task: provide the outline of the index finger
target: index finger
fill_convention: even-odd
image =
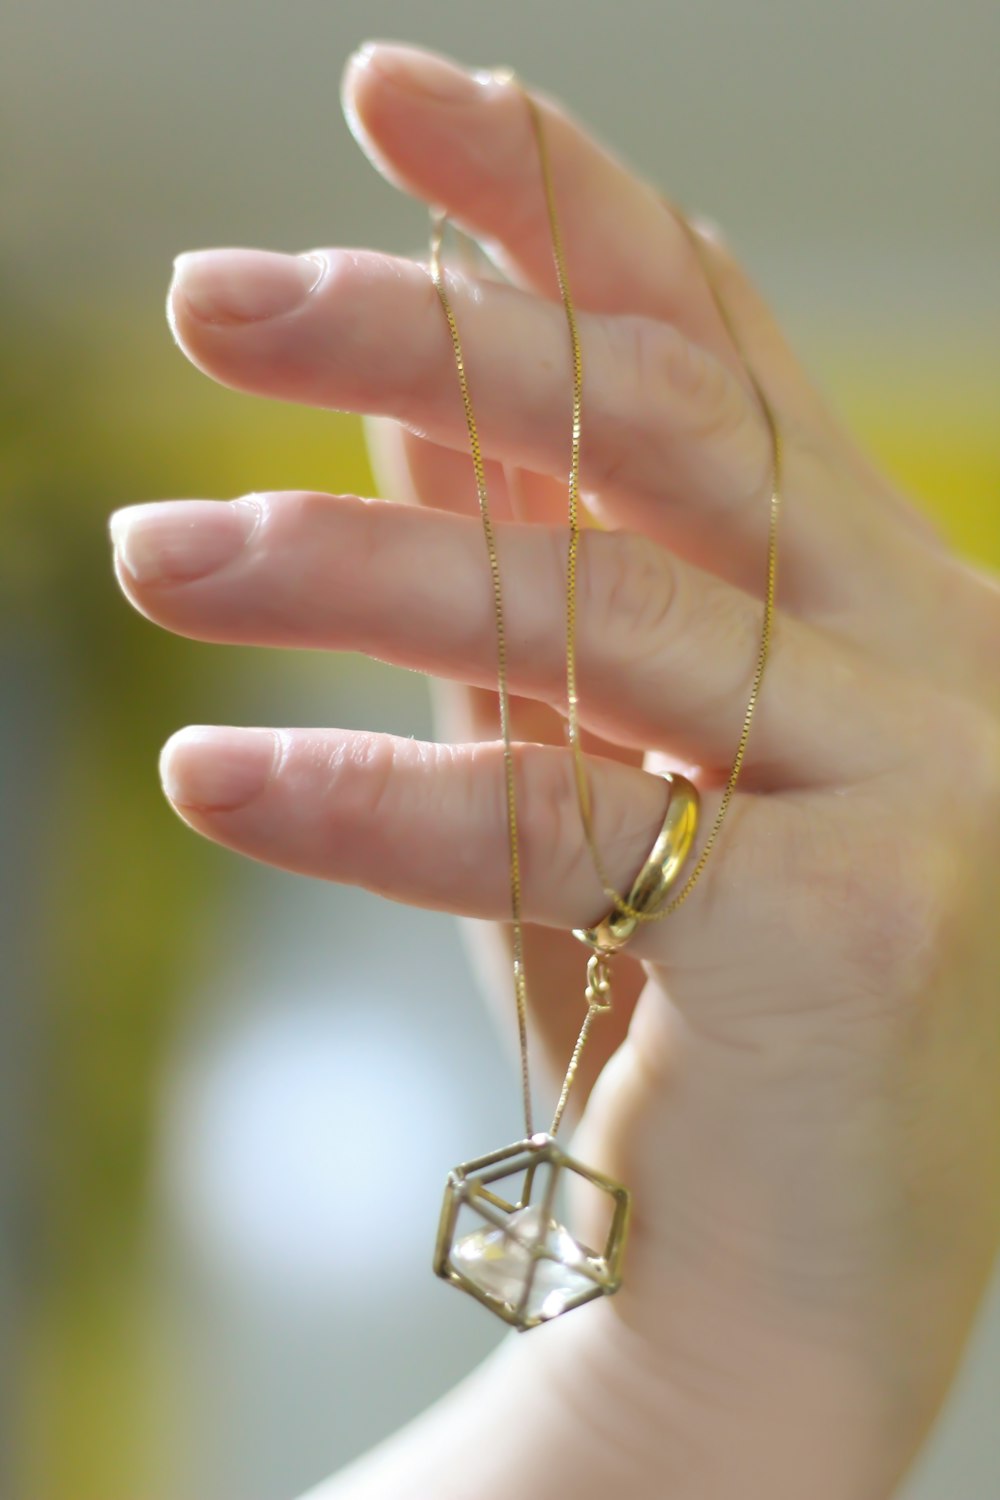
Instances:
[[[344,110],[356,137],[377,168],[393,182],[429,202],[442,206],[455,221],[489,246],[518,282],[551,297],[557,296],[550,235],[531,120],[519,87],[507,74],[469,72],[436,53],[415,46],[369,42],[348,60],[342,87]],[[742,368],[704,279],[691,242],[658,193],[585,132],[561,105],[532,87],[542,118],[558,193],[570,283],[577,302],[593,311],[645,314],[668,320],[738,370]]]
[[[529,94],[539,113],[552,172],[572,298],[578,306],[592,312],[641,315],[666,321],[714,355],[749,386],[746,369],[728,323],[737,328],[740,343],[776,405],[810,427],[829,422],[824,401],[800,365],[771,310],[712,227],[685,219],[657,185],[645,180],[578,123],[562,104],[532,86]],[[368,42],[348,60],[342,83],[342,102],[349,125],[369,159],[389,181],[444,211],[481,243],[515,283],[555,300],[559,298],[538,148],[522,86],[502,70],[475,73],[428,49],[386,42]],[[728,314],[719,311],[720,281]]]

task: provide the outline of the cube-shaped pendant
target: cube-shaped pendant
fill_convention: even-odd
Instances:
[[[509,1324],[524,1331],[602,1295],[611,1295],[619,1288],[629,1213],[629,1193],[624,1187],[565,1154],[551,1135],[539,1134],[454,1168],[448,1176],[433,1266],[439,1276],[469,1293]],[[565,1195],[579,1197],[589,1184],[591,1218],[598,1226],[590,1235],[602,1248],[594,1250],[573,1235],[560,1220]]]

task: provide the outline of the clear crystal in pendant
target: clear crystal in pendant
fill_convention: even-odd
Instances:
[[[505,1229],[484,1227],[459,1238],[452,1252],[452,1264],[488,1296],[516,1309],[522,1307],[527,1322],[544,1321],[565,1311],[574,1299],[592,1296],[601,1271],[596,1259],[588,1254],[556,1220],[550,1219],[547,1231],[543,1231],[542,1209],[536,1204],[514,1211]]]
[[[448,1178],[435,1259],[435,1272],[475,1297],[505,1321],[524,1331],[597,1297],[618,1290],[630,1199],[625,1188],[567,1156],[550,1135],[539,1135],[455,1168]],[[600,1254],[584,1245],[556,1218],[555,1207],[560,1189],[573,1177],[589,1185],[604,1204],[607,1229]]]

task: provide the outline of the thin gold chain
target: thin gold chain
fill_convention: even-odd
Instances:
[[[641,922],[662,920],[685,902],[705,868],[731,803],[742,767],[771,644],[776,594],[778,520],[781,501],[783,452],[776,414],[747,357],[702,246],[683,213],[664,199],[664,204],[680,224],[699,263],[714,302],[764,416],[773,451],[763,615],[755,669],[733,762],[711,830],[693,869],[675,898],[651,912],[634,909],[609,879],[594,836],[589,783],[580,740],[576,650],[583,375],[581,343],[567,275],[550,162],[540,110],[534,98],[512,74],[507,74],[527,101],[538,150],[557,281],[569,331],[573,373],[571,455],[568,488],[569,541],[567,563],[566,634],[567,731],[584,834],[606,897],[624,914]],[[506,638],[496,538],[489,506],[483,458],[457,323],[446,288],[440,253],[448,216],[432,208],[431,275],[447,319],[469,437],[479,505],[491,575],[496,629],[498,698],[504,762],[509,851],[514,986],[526,1136],[533,1133],[527,1029],[527,996],[524,960],[521,880],[513,749],[511,741]],[[587,1010],[562,1086],[549,1134],[557,1133],[594,1016],[608,1007],[610,986],[605,956],[593,954],[588,964]]]
[[[442,239],[447,219],[442,212],[432,209],[431,272],[448,324],[468,430],[480,512],[489,560],[496,630],[498,695],[503,751],[509,850],[511,914],[513,931],[513,975],[518,1032],[523,1109],[526,1137],[534,1134],[527,1033],[527,1003],[523,940],[521,877],[513,750],[511,740],[509,695],[507,679],[507,647],[499,565],[494,528],[489,505],[484,463],[457,324],[446,290],[441,260]]]
[[[644,922],[663,920],[687,899],[705,867],[726,816],[742,768],[772,637],[777,567],[777,527],[781,497],[782,449],[776,416],[748,360],[697,237],[683,213],[667,204],[681,225],[701,267],[717,309],[744,368],[764,416],[772,446],[772,474],[763,618],[754,675],[733,762],[709,836],[688,879],[674,898],[652,912],[634,909],[610,881],[593,833],[589,783],[580,742],[576,656],[577,592],[576,584],[581,528],[579,522],[579,489],[583,377],[581,345],[574,306],[570,294],[549,155],[540,110],[533,96],[518,83],[529,109],[537,144],[550,228],[555,272],[570,335],[573,375],[571,460],[568,487],[569,543],[567,569],[566,630],[567,732],[573,759],[582,822],[588,847],[607,899],[629,917]]]

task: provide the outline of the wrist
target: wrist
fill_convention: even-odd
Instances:
[[[820,1500],[890,1500],[924,1432],[893,1420],[882,1382],[850,1349],[814,1348],[736,1323],[720,1309],[704,1320],[678,1287],[675,1346],[656,1350],[607,1303],[592,1304],[585,1313],[508,1340],[480,1369],[415,1422],[303,1500],[470,1500],[552,1500],[553,1496],[592,1500],[627,1494],[630,1500]]]

